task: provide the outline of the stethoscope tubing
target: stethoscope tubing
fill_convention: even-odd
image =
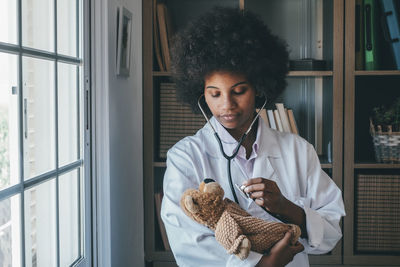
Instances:
[[[235,158],[239,151],[240,147],[250,131],[251,131],[253,125],[259,116],[261,112],[265,107],[267,103],[267,98],[265,101],[263,105],[257,113],[249,127],[247,131],[243,134],[238,143],[232,155],[228,156],[225,152],[223,147],[222,142],[218,134],[215,129],[210,122],[200,103],[200,99],[205,95],[203,94],[199,97],[198,101],[198,105],[201,111],[207,122],[211,127],[214,133],[215,138],[216,138],[220,148],[220,150],[222,154],[227,160],[227,171],[229,184],[234,198],[235,202],[239,204],[237,196],[233,185],[231,173],[231,160]]]

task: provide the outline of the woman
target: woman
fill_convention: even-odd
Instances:
[[[167,168],[164,178],[164,195],[161,214],[165,225],[171,247],[178,265],[185,266],[309,266],[307,253],[319,254],[329,252],[341,237],[339,222],[344,210],[341,192],[331,179],[322,171],[314,148],[302,138],[294,134],[278,132],[266,127],[262,119],[257,119],[241,146],[231,165],[233,184],[245,185],[250,198],[231,190],[226,167],[227,163],[220,150],[212,128],[207,124],[193,136],[184,138],[167,152]],[[194,112],[199,112],[198,103],[211,116],[210,123],[218,134],[226,155],[232,155],[240,139],[255,119],[255,109],[261,107],[266,100],[271,104],[286,86],[285,78],[287,73],[288,53],[282,41],[272,34],[256,15],[230,8],[216,8],[211,12],[201,17],[176,36],[173,47],[173,65],[179,98],[193,108]],[[211,230],[193,221],[183,213],[179,205],[180,196],[189,188],[196,188],[204,178],[213,178],[223,187],[226,197],[236,201],[251,215],[270,221],[280,221],[297,224],[302,230],[301,242],[290,246],[290,232],[265,255],[253,252],[243,262],[233,255],[229,255],[216,240]]]

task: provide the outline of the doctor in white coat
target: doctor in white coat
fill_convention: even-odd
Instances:
[[[232,183],[244,185],[251,198],[237,192],[232,192],[227,174],[227,160],[223,157],[211,126],[207,124],[194,135],[183,139],[169,150],[167,156],[167,168],[165,173],[163,186],[164,194],[161,213],[173,254],[179,266],[294,266],[298,267],[309,266],[308,254],[322,254],[331,251],[341,237],[340,218],[345,215],[341,192],[328,175],[321,169],[318,157],[312,145],[297,135],[275,131],[267,127],[259,117],[240,147],[238,154],[231,160]],[[210,122],[222,141],[222,147],[227,155],[232,155],[241,137],[249,128],[255,117],[255,108],[260,106],[260,99],[273,99],[285,88],[284,75],[287,71],[287,53],[285,48],[253,14],[243,13],[227,8],[219,8],[201,18],[175,39],[173,64],[176,75],[177,88],[180,99],[192,106],[194,110],[198,98],[204,93],[204,105],[212,115]],[[290,232],[263,255],[252,251],[247,259],[242,260],[230,254],[216,241],[213,231],[187,217],[180,207],[180,199],[184,191],[189,188],[197,188],[204,178],[212,178],[223,187],[226,197],[234,200],[237,194],[238,204],[250,214],[265,220],[297,224],[302,230],[300,242],[290,245]],[[249,44],[260,50],[253,55],[234,51],[248,51],[227,48]],[[216,54],[209,58],[200,51],[211,51],[209,45],[215,48]],[[260,49],[269,45],[274,48],[274,53],[265,53]],[[241,61],[250,65],[236,64]],[[234,28],[230,25],[238,21]],[[251,68],[255,64],[261,65],[255,68]],[[220,46],[214,47],[219,42]]]

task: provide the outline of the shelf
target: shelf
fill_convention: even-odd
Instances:
[[[153,76],[156,77],[168,77],[172,76],[172,72],[158,71],[153,71]]]
[[[357,71],[354,71],[354,75],[359,76],[385,76],[396,75],[400,75],[400,70],[384,70],[368,71],[361,70]]]
[[[320,164],[322,169],[329,169],[333,168],[333,164],[331,163],[322,163]]]
[[[378,163],[374,163],[370,162],[372,163],[355,163],[354,166],[355,169],[395,169],[400,168],[400,164],[394,164]]]
[[[164,161],[162,162],[153,162],[153,167],[166,167],[166,162]]]
[[[174,261],[174,257],[172,252],[170,251],[153,251],[153,252],[145,256],[145,260],[150,261]]]
[[[289,71],[288,75],[286,76],[291,77],[301,77],[308,76],[312,77],[329,76],[333,76],[333,71]]]
[[[333,71],[289,71],[288,75],[286,76],[291,77],[308,77],[306,76],[312,77],[329,76],[333,76]],[[159,71],[153,71],[153,73],[152,73],[154,77],[168,77],[172,76],[172,73],[171,72]]]

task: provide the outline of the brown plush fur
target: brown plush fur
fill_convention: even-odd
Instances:
[[[265,253],[289,231],[293,232],[291,243],[296,243],[301,234],[300,228],[296,225],[273,222],[268,222],[258,218],[253,217],[245,211],[237,204],[227,199],[223,199],[224,191],[217,182],[206,183],[202,182],[199,187],[199,190],[191,189],[186,190],[182,196],[180,203],[185,214],[197,222],[202,224],[215,231],[216,240],[226,249],[228,253],[237,255],[241,260],[247,258],[250,249],[260,253]]]

